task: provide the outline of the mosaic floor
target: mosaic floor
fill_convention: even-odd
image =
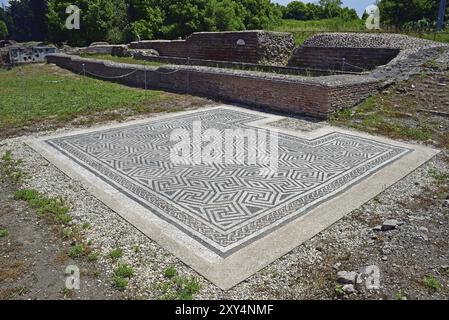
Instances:
[[[224,260],[248,246],[274,233],[284,226],[311,212],[322,204],[333,199],[414,151],[411,147],[345,132],[328,130],[325,134],[314,137],[304,137],[280,131],[278,137],[278,171],[269,177],[257,173],[264,168],[262,164],[174,164],[170,157],[170,150],[176,142],[169,140],[174,129],[181,128],[191,131],[194,122],[201,121],[202,131],[213,128],[223,133],[226,129],[241,129],[260,128],[258,124],[269,120],[271,116],[239,109],[222,107],[150,120],[129,125],[91,131],[64,136],[43,139],[39,144],[48,151],[56,151],[60,160],[69,159],[129,200],[147,210],[140,218],[151,220],[161,219],[178,231],[170,234],[181,234],[179,239],[190,239],[196,249],[207,250]],[[249,145],[245,143],[238,148],[246,151]]]

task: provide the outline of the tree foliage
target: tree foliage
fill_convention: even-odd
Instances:
[[[342,0],[320,0],[318,4],[312,3],[305,3],[301,1],[293,1],[288,4],[284,10],[283,14],[284,18],[288,19],[305,20],[313,20],[335,18],[337,17],[342,18],[345,20],[353,20],[358,19],[357,12],[353,9],[346,7],[342,7]]]
[[[5,21],[11,37],[18,41],[44,40],[46,32],[47,23],[46,22],[45,16],[47,9],[47,1],[43,0],[11,0],[4,16]]]
[[[65,25],[67,17],[66,8],[75,1],[70,0],[48,0],[48,10],[46,14],[48,28],[47,39],[53,42],[59,43],[66,42],[73,45],[84,45],[92,42],[101,41],[108,41],[112,43],[121,43],[124,39],[124,31],[128,25],[127,18],[127,3],[123,0],[81,0],[74,2],[80,8],[80,30],[68,30]]]
[[[400,28],[406,27],[408,25],[414,25],[418,27],[424,23],[426,23],[430,26],[435,24],[437,17],[440,0],[380,0],[378,3],[381,15],[381,24],[393,26]],[[449,5],[446,9],[446,16],[449,20]]]
[[[8,30],[5,22],[1,20],[0,21],[0,39],[5,39],[8,35]]]
[[[204,31],[219,31],[265,29],[280,24],[282,18],[304,20],[315,20],[339,17],[345,20],[353,20],[358,18],[355,10],[342,6],[342,0],[320,0],[313,3],[306,3],[299,1],[292,1],[285,7],[267,0],[11,0],[5,12],[0,12],[0,20],[5,21],[1,26],[2,33],[9,32],[9,37],[18,41],[45,40],[57,43],[67,43],[71,45],[86,45],[95,41],[107,41],[111,43],[128,42],[132,40],[162,38],[171,39],[184,38],[193,32]],[[439,0],[379,0],[382,22],[387,25],[403,26],[412,23],[422,25],[435,23]],[[67,18],[66,7],[73,4],[80,8],[81,30],[69,30],[64,26]]]

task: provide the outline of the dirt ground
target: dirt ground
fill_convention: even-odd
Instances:
[[[20,186],[8,178],[3,169],[4,164],[0,162],[0,172],[3,176],[0,180],[0,228],[9,232],[6,236],[0,237],[0,300],[11,299],[119,299],[121,294],[116,290],[112,289],[110,281],[103,276],[102,271],[95,263],[79,259],[74,260],[69,257],[68,252],[70,245],[62,236],[61,227],[49,221],[38,218],[35,211],[22,202],[13,199],[14,193]],[[80,290],[67,290],[65,286],[67,276],[65,272],[66,268],[73,265],[78,267],[80,272]]]

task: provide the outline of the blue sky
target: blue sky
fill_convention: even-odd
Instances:
[[[344,5],[350,7],[355,8],[359,14],[360,15],[361,15],[366,7],[371,4],[375,3],[375,0],[343,0]],[[284,5],[292,1],[290,0],[271,0],[278,3],[284,4]],[[8,1],[9,0],[0,0],[0,3],[5,3],[5,5]],[[313,0],[301,0],[304,2],[316,2]]]

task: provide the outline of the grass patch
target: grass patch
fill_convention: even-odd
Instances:
[[[354,20],[346,20],[337,17],[337,18],[303,21],[305,20],[284,19],[281,24],[272,28],[273,31],[290,32],[295,36],[295,44],[300,45],[309,38],[316,34],[323,32],[366,32],[375,33],[382,32],[382,30],[378,31],[371,31],[366,29],[365,21],[360,19]],[[449,43],[449,33],[446,32],[442,33],[416,33],[408,32],[407,35],[414,37],[436,41]]]
[[[391,97],[378,94],[367,99],[354,109],[348,108],[340,110],[328,120],[333,124],[346,126],[371,133],[384,135],[394,139],[398,138],[407,140],[426,141],[430,139],[438,139],[437,134],[428,124],[424,122],[418,117],[411,117],[410,121],[414,121],[414,125],[410,125],[403,120],[405,116],[394,104],[390,99]]]
[[[117,276],[124,278],[130,278],[134,275],[134,271],[132,268],[125,264],[121,263],[116,269],[114,272],[114,275]]]
[[[94,252],[90,252],[87,257],[88,261],[91,262],[95,262],[97,261],[99,256],[98,253]]]
[[[128,286],[129,280],[130,279],[134,276],[134,270],[129,266],[125,264],[121,263],[115,270],[112,279],[114,287],[115,287],[119,290],[123,291]]]
[[[10,234],[9,233],[7,229],[4,229],[0,228],[0,238],[5,237],[6,237]]]
[[[343,286],[339,284],[337,284],[335,288],[335,293],[339,296],[343,296],[345,293],[343,289]]]
[[[122,257],[123,255],[123,250],[120,248],[115,248],[109,253],[109,257],[114,260],[116,260]]]
[[[97,54],[83,53],[79,55],[84,58],[91,58],[95,59],[106,60],[121,63],[152,66],[161,66],[168,65],[165,63],[135,59],[132,57],[122,57],[114,56],[107,54]]]
[[[449,32],[444,32],[439,33],[409,33],[408,35],[419,38],[436,41],[440,42],[449,43]]]
[[[3,156],[2,155],[2,160],[6,162],[9,162],[13,160],[12,157],[12,152],[11,150],[7,150]]]
[[[22,189],[15,192],[14,197],[15,200],[22,200],[27,202],[32,208],[36,210],[38,216],[51,218],[53,221],[58,222],[63,224],[67,224],[71,221],[71,217],[68,214],[69,208],[65,205],[64,201],[61,197],[51,198],[46,197],[40,194],[37,190],[31,189]]]
[[[157,286],[162,292],[161,300],[192,300],[194,295],[201,289],[201,286],[196,278],[192,277],[188,278],[183,276],[178,275],[178,272],[174,266],[168,266],[164,271],[164,277],[169,280]]]
[[[201,289],[201,285],[195,277],[191,277],[189,278],[181,276],[175,276],[169,281],[159,286],[163,293],[161,300],[192,300],[194,295]]]
[[[72,258],[78,258],[84,255],[85,251],[85,248],[83,244],[79,244],[72,246],[69,251],[68,255]]]
[[[8,150],[1,156],[0,171],[0,178],[2,182],[6,182],[5,178],[9,178],[13,184],[19,184],[21,180],[25,175],[24,171],[20,167],[22,160],[13,160],[12,150]]]
[[[112,279],[114,287],[121,291],[125,290],[128,285],[129,281],[128,279],[117,276],[114,275]]]
[[[24,286],[21,286],[14,288],[0,289],[0,300],[14,300],[21,296],[22,296],[30,292],[30,290],[28,287]]]
[[[153,108],[159,108],[155,104],[167,100],[169,96],[159,91],[137,89],[124,86],[114,83],[81,76],[50,65],[36,64],[22,66],[24,76],[21,76],[21,72],[18,67],[0,73],[0,91],[2,106],[0,110],[0,132],[6,135],[6,129],[19,129],[26,126],[30,127],[34,124],[42,125],[43,120],[51,124],[58,124],[62,125],[80,116],[96,115],[100,113],[111,113],[116,110],[127,110],[132,113],[153,112]],[[94,121],[99,121],[98,116]]]
[[[404,301],[407,300],[407,296],[401,292],[398,292],[395,296],[396,300]]]
[[[423,282],[426,287],[433,291],[437,291],[441,288],[441,284],[438,281],[434,276],[428,276],[428,275],[424,277]]]
[[[333,18],[331,19],[327,19],[307,21],[298,20],[290,19],[284,19],[281,25],[273,27],[273,31],[285,32],[289,32],[293,34],[295,38],[296,45],[300,45],[309,38],[318,33],[325,31],[355,31],[353,32],[361,31],[366,32],[366,27],[363,20],[349,20],[349,21],[339,18]]]
[[[82,227],[83,231],[84,230],[90,229],[91,225],[89,223],[85,222],[86,223],[83,223],[81,227]]]
[[[175,267],[171,266],[170,266],[165,269],[164,274],[165,277],[170,279],[176,276],[177,275],[177,271]]]
[[[445,185],[449,184],[449,174],[441,172],[435,169],[431,169],[430,171],[429,169],[429,175],[434,179],[438,186],[439,185]]]

